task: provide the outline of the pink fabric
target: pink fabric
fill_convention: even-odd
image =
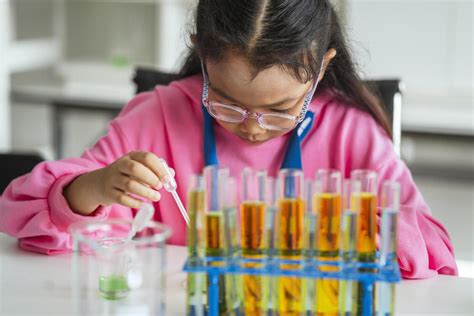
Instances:
[[[136,96],[110,124],[109,132],[80,157],[39,164],[31,173],[13,181],[6,190],[0,200],[0,230],[19,239],[21,248],[49,254],[70,251],[71,239],[67,231],[68,225],[76,222],[101,220],[107,218],[131,218],[134,213],[128,208],[117,205],[99,208],[92,216],[81,216],[72,212],[62,194],[63,188],[80,174],[105,166],[131,151],[136,150],[150,151],[165,159],[175,169],[179,195],[184,199],[189,175],[202,172],[203,162],[202,115],[200,101],[202,79],[197,75]],[[335,168],[341,170],[345,177],[349,177],[351,170],[364,168],[377,171],[382,180],[392,179],[401,182],[403,207],[400,214],[398,252],[400,267],[405,278],[428,278],[438,273],[455,275],[457,271],[452,248],[448,234],[441,224],[433,218],[427,205],[417,188],[406,165],[396,156],[390,139],[369,114],[337,102],[329,91],[318,91],[309,108],[316,113],[315,123],[302,144],[302,156],[305,175],[312,176],[321,168]],[[283,158],[290,133],[268,141],[260,145],[250,145],[215,123],[215,130],[217,149],[220,163],[230,168],[232,176],[236,176],[244,166],[267,170],[275,177]],[[163,193],[161,201],[155,205],[157,210],[156,217],[173,229],[172,244],[184,245],[186,231],[184,222],[170,194]]]

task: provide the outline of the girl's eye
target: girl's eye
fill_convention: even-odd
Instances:
[[[288,113],[290,109],[271,109],[272,112],[281,113],[287,114]]]

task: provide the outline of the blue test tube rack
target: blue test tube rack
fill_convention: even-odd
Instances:
[[[354,281],[358,282],[362,285],[364,296],[362,300],[362,315],[366,316],[370,316],[375,314],[373,307],[374,292],[375,284],[379,282],[390,283],[396,283],[400,281],[401,277],[399,267],[395,260],[383,266],[377,262],[372,263],[352,261],[350,262],[342,260],[332,261],[322,261],[315,259],[310,259],[306,258],[298,260],[272,258],[260,259],[252,259],[240,257],[225,258],[213,257],[206,257],[202,259],[189,258],[184,266],[183,271],[189,273],[205,273],[208,278],[208,307],[207,316],[219,316],[219,277],[224,275],[235,274],[257,275],[274,277],[281,276],[285,276],[298,277],[306,279],[332,279],[344,281]],[[320,271],[322,266],[326,266],[338,267],[337,271]],[[284,269],[280,266],[289,264],[294,265],[298,265],[300,269]],[[255,267],[244,267],[244,263],[260,263]]]

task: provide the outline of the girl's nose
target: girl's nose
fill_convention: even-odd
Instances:
[[[249,135],[253,135],[254,136],[265,133],[265,129],[261,128],[257,121],[258,120],[254,117],[248,117],[245,121],[239,124],[240,130],[245,133]]]

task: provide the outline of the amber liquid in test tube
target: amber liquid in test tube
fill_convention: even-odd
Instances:
[[[275,226],[275,252],[278,257],[284,259],[302,259],[304,240],[304,232],[305,210],[303,192],[303,175],[300,170],[290,169],[283,169],[279,171],[278,180],[278,197]],[[277,277],[277,311],[278,315],[299,315],[304,311],[303,292],[303,285],[302,278],[290,277]],[[289,269],[298,269],[300,266],[293,264],[282,265],[282,268]]]
[[[316,255],[320,262],[338,260],[340,255],[341,237],[342,194],[341,175],[339,171],[323,169],[317,172],[315,177],[313,210],[317,217],[316,233],[317,237],[316,244]],[[339,311],[339,280],[322,279],[316,281],[315,315],[338,315]],[[321,265],[321,271],[337,271],[338,267]]]
[[[266,206],[267,176],[265,171],[255,172],[248,168],[246,168],[242,171],[241,178],[240,229],[241,251],[243,258],[256,259],[260,259],[264,258],[267,252],[266,219]],[[268,278],[266,277],[251,275],[242,275],[243,295],[243,307],[245,315],[265,315],[268,289]],[[260,263],[244,263],[244,267],[253,268],[261,267]]]
[[[351,174],[351,180],[354,185],[358,185],[360,189],[359,193],[355,191],[351,193],[351,207],[357,214],[357,257],[360,262],[375,262],[376,256],[376,243],[377,227],[376,223],[377,203],[377,174],[369,170],[354,170]],[[362,302],[364,294],[363,288],[360,283],[358,287],[357,310],[357,315],[362,314]],[[361,269],[361,271],[367,271],[367,269]],[[374,297],[372,300],[375,301]]]

